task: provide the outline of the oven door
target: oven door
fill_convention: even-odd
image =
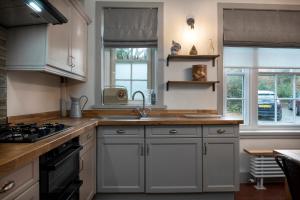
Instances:
[[[68,189],[73,188],[80,187],[79,180],[79,153],[83,146],[77,145],[79,146],[73,146],[61,154],[56,158],[50,162],[42,163],[40,166],[40,189],[41,199],[52,199],[51,197],[55,197],[54,199],[57,199],[68,191]]]

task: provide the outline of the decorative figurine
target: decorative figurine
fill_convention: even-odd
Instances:
[[[209,39],[209,43],[208,52],[209,55],[214,55],[214,49],[215,51],[212,39]]]
[[[171,55],[178,55],[179,50],[180,52],[181,46],[181,45],[173,40],[172,40]]]
[[[196,45],[193,45],[189,53],[191,55],[197,55],[198,53],[197,54],[197,50],[195,46]]]

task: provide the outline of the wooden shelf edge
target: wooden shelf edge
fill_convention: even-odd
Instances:
[[[167,66],[169,66],[169,61],[172,60],[182,61],[187,60],[212,60],[213,67],[214,65],[215,67],[215,62],[216,58],[220,56],[221,55],[168,55],[167,60]]]
[[[167,81],[166,86],[168,88],[166,88],[168,92],[170,84],[192,84],[207,85],[211,85],[212,87],[212,91],[215,91],[215,84],[220,83],[220,81],[208,81],[204,82],[196,81]]]

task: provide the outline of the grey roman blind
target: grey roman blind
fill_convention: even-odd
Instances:
[[[224,45],[241,46],[256,46],[279,47],[300,47],[300,11],[290,11],[268,10],[251,10],[231,9],[229,10],[224,10]]]
[[[157,31],[158,18],[157,16],[158,12],[158,8],[104,8],[104,26],[103,41],[105,47],[157,47],[157,40],[158,42]]]

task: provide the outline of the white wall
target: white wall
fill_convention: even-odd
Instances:
[[[56,76],[44,73],[36,72],[28,72],[12,71],[8,71],[7,76],[7,102],[8,116],[12,116],[19,115],[53,111],[59,110],[60,88],[60,78]]]

